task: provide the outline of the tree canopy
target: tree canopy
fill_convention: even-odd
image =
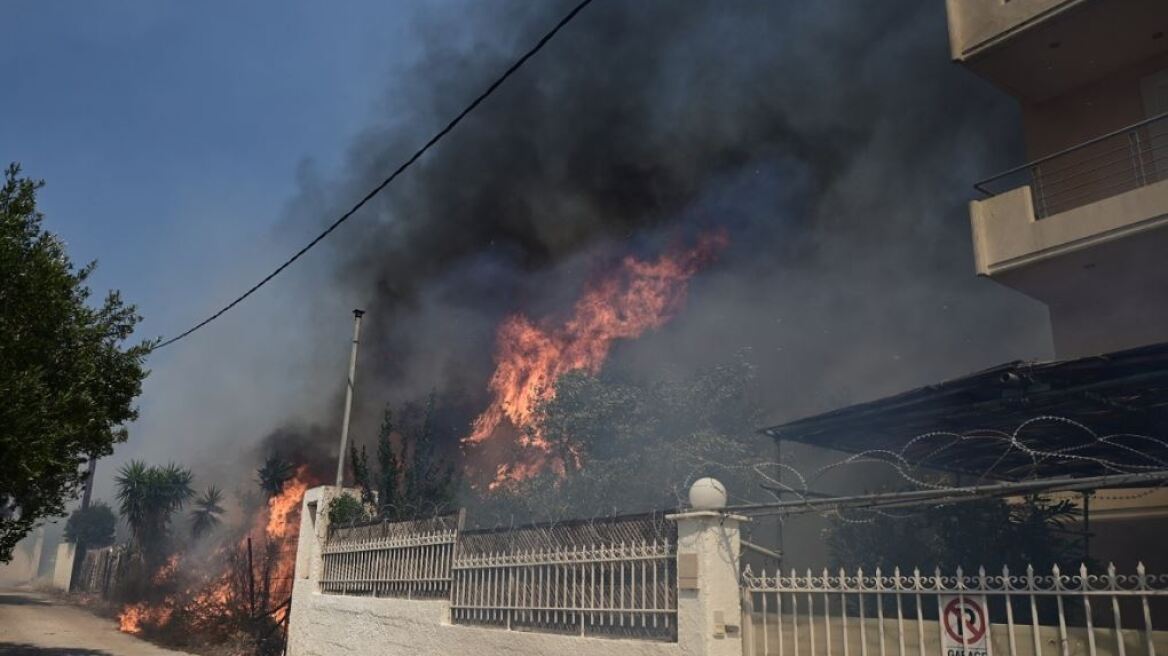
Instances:
[[[453,465],[438,456],[436,430],[436,395],[431,392],[422,410],[411,404],[403,410],[401,423],[396,423],[391,408],[387,405],[377,437],[376,471],[370,466],[367,450],[351,444],[349,462],[355,482],[361,490],[362,502],[376,509],[377,516],[391,521],[439,514],[450,510],[455,500],[456,484]],[[392,439],[395,434],[400,437],[401,447],[395,450]]]
[[[191,485],[193,478],[190,470],[172,463],[165,466],[149,466],[135,459],[123,466],[115,479],[120,512],[130,527],[137,545],[149,564],[158,561],[168,548],[170,523],[173,514],[184,506],[195,493]]]
[[[63,515],[65,502],[76,495],[85,475],[80,466],[89,458],[112,454],[113,445],[126,439],[124,424],[137,416],[132,400],[140,393],[150,343],[126,344],[140,319],[133,305],[125,305],[117,292],[110,292],[101,304],[91,304],[87,281],[96,264],[75,268],[61,239],[42,228],[43,216],[37,209],[37,193],[44,183],[21,177],[18,165],[8,166],[0,192],[0,400],[0,541],[0,563],[10,559],[13,546],[42,518]]]
[[[484,510],[501,518],[541,519],[677,508],[692,480],[705,475],[718,476],[729,488],[745,494],[757,489],[757,482],[750,474],[749,465],[757,461],[757,454],[774,447],[754,431],[760,414],[751,393],[753,370],[745,356],[695,373],[650,382],[591,375],[581,370],[566,374],[555,382],[554,395],[549,394],[538,404],[533,428],[567,464],[563,475],[547,470],[541,476],[505,485],[498,493],[487,495]]]
[[[220,524],[221,517],[225,510],[222,505],[223,497],[222,491],[216,485],[211,485],[194,501],[192,510],[190,514],[191,532],[192,537],[197,539],[213,529]]]
[[[92,504],[87,508],[75,510],[69,517],[65,525],[64,536],[66,541],[75,544],[82,545],[86,548],[99,548],[107,546],[114,542],[117,521],[117,517],[113,510],[105,503],[98,501]]]

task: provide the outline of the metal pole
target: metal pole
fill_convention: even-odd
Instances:
[[[1082,491],[1083,511],[1083,519],[1084,557],[1085,561],[1090,561],[1091,557],[1091,552],[1090,541],[1091,537],[1090,516],[1090,498],[1093,491],[1089,490]]]
[[[255,597],[255,580],[253,562],[252,539],[250,533],[247,538],[247,560],[249,588],[249,617],[253,622],[256,618]]]
[[[354,318],[354,329],[349,366],[339,454],[338,459],[336,482],[336,486],[339,492],[343,485],[345,455],[347,446],[353,392],[355,375],[355,371],[361,321],[364,311],[356,308],[353,312]]]
[[[82,510],[87,509],[90,504],[94,482],[97,457],[96,455],[90,455],[81,505]]]
[[[75,591],[75,584],[79,579],[87,547],[83,539],[79,538],[74,545],[74,552],[69,581],[66,586],[67,591]],[[86,475],[80,508],[83,512],[90,506],[95,477],[95,470],[97,457],[94,453],[89,456],[88,469]]]

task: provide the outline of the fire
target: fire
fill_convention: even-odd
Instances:
[[[233,554],[245,560],[249,534],[254,539],[252,572],[243,571],[244,582],[250,574],[258,591],[264,581],[268,581],[267,594],[270,606],[277,606],[290,595],[295,563],[295,547],[299,532],[299,516],[301,499],[312,482],[306,466],[300,466],[279,494],[269,498],[265,507],[251,519],[249,532],[234,545],[234,539],[221,545],[204,564],[212,567],[210,575],[188,577],[185,589],[178,589],[158,603],[141,602],[127,605],[118,616],[119,630],[138,635],[145,630],[166,627],[180,612],[193,627],[207,626],[223,617],[250,613],[247,587],[240,588],[241,581],[231,565]],[[152,584],[161,585],[174,583],[183,560],[181,554],[174,554],[151,577]],[[270,610],[261,606],[264,600],[257,600],[257,614]],[[278,612],[274,618],[277,623],[284,617]]]
[[[166,583],[172,579],[178,568],[181,556],[181,554],[176,553],[169,557],[166,563],[157,570],[151,579],[154,584],[159,585]]]
[[[160,626],[169,622],[174,612],[174,607],[168,603],[155,606],[150,606],[144,602],[140,603],[127,605],[118,616],[119,630],[126,633],[135,634],[140,634],[145,626]]]
[[[292,580],[294,575],[296,543],[299,536],[301,500],[309,486],[306,466],[301,466],[294,477],[285,484],[281,493],[268,499],[268,516],[264,529],[267,539],[276,544],[289,544],[292,548],[280,548],[275,555],[275,561],[270,571],[270,575],[275,589],[287,596],[291,594]]]
[[[566,321],[558,325],[547,319],[537,322],[520,313],[504,319],[497,332],[495,360],[496,367],[488,386],[493,398],[487,409],[476,419],[466,443],[481,443],[503,433],[499,429],[506,425],[518,430],[516,441],[530,457],[529,461],[499,464],[492,489],[507,481],[524,480],[549,467],[562,474],[566,464],[551,454],[549,444],[533,425],[537,405],[541,400],[554,397],[554,382],[563,374],[579,369],[594,374],[599,372],[616,340],[635,338],[668,322],[684,306],[690,278],[715,257],[728,241],[724,233],[705,234],[692,249],[672,249],[650,262],[627,255],[618,267],[589,283]]]
[[[299,514],[301,501],[309,486],[307,479],[307,468],[302,465],[297,471],[294,477],[286,483],[280,494],[270,498],[268,502],[268,516],[264,529],[267,536],[273,539],[283,539],[289,537],[297,537],[299,532]]]

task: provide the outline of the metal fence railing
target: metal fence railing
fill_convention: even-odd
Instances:
[[[898,569],[889,577],[877,570],[869,577],[859,570],[853,576],[844,572],[752,574],[748,567],[742,577],[744,626],[751,630],[743,636],[746,656],[818,654],[898,654],[987,656],[994,653],[1012,656],[1135,654],[1168,654],[1168,633],[1153,627],[1164,624],[1168,590],[1168,575],[1148,575],[1141,564],[1134,575],[1119,575],[1111,565],[1104,574],[1089,574],[1084,566],[1076,575],[1065,575],[1055,567],[1050,575],[1036,575],[1031,567],[1020,577],[1003,568],[1001,574],[965,576],[959,568],[954,576],[944,576],[939,570],[926,577],[918,571],[903,577]]]
[[[1012,169],[977,183],[974,187],[988,197],[1024,186],[1030,187],[1036,218],[1041,219],[1157,182],[1168,179],[1168,113],[1158,115]]]
[[[463,514],[459,513],[422,520],[399,522],[378,522],[346,527],[330,527],[328,539],[322,551],[323,570],[320,581],[320,588],[323,593],[372,596],[431,597],[449,596],[452,564],[458,532],[463,520]]]
[[[474,531],[461,534],[455,564],[450,616],[453,623],[492,626],[513,630],[534,630],[586,635],[608,635],[665,640],[677,640],[676,526],[659,515],[639,515],[592,521],[530,526],[498,531]]]
[[[379,522],[331,528],[322,551],[321,592],[328,594],[448,599],[451,622],[509,629],[588,635],[609,635],[660,640],[677,640],[677,611],[676,524],[659,514],[634,515],[592,520],[529,525],[505,529],[463,531],[464,513],[430,519],[401,522]]]

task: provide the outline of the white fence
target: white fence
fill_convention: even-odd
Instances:
[[[955,576],[945,576],[938,570],[928,577],[915,570],[909,577],[896,570],[888,577],[878,569],[871,577],[858,570],[855,575],[822,573],[754,575],[748,568],[742,577],[744,623],[754,635],[744,636],[744,652],[749,656],[817,654],[895,654],[948,655],[1006,653],[1012,656],[1134,654],[1168,654],[1168,634],[1154,629],[1153,618],[1164,618],[1168,599],[1168,576],[1147,574],[1141,564],[1134,575],[1118,574],[1112,565],[1104,575],[1089,574],[1084,566],[1077,575],[1065,575],[1055,567],[1050,575],[1036,575],[1031,567],[1021,577],[1004,568],[1000,574],[967,576],[958,568]]]
[[[420,597],[446,597],[450,592],[451,569],[458,532],[463,517],[462,513],[427,520],[400,522],[382,522],[350,527],[333,527],[322,551],[322,573],[319,583],[321,592],[352,595]]]
[[[592,635],[598,634],[676,640],[676,540],[672,524],[659,516],[630,516],[598,521],[532,526],[508,530],[468,532],[460,538],[451,603],[451,619],[453,623]]]
[[[459,559],[455,566],[455,579],[451,607],[454,623],[497,625],[510,629],[523,627],[587,634],[615,633],[672,639],[676,634],[676,595],[674,581],[675,545],[667,541],[617,545],[473,556]]]
[[[449,599],[452,623],[584,635],[614,635],[652,639],[675,640],[677,619],[676,566],[676,526],[659,515],[635,515],[592,521],[523,526],[504,530],[461,531],[465,516],[461,513],[429,520],[371,523],[347,527],[331,527],[321,551],[322,563],[319,590],[329,594]]]

